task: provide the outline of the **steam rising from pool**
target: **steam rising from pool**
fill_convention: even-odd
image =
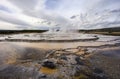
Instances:
[[[33,33],[19,34],[15,34],[7,36],[3,36],[3,38],[1,35],[1,40],[10,41],[24,41],[28,42],[26,41],[33,42],[37,42],[35,41],[40,42],[66,42],[81,41],[85,41],[96,40],[99,38],[94,35],[88,34],[82,34],[80,33],[76,30],[69,30],[71,29],[67,30],[53,29],[52,29],[48,31],[43,33]]]

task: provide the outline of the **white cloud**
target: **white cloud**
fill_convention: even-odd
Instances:
[[[24,26],[28,25],[26,26],[30,25],[25,22],[17,18],[16,17],[18,16],[8,14],[8,13],[1,11],[0,12],[0,20],[10,23],[18,25],[26,25]]]
[[[119,0],[91,0],[93,1],[87,0],[1,0],[0,5],[2,6],[0,9],[0,20],[6,22],[10,23],[8,24],[12,24],[16,25],[16,28],[22,28],[24,29],[29,28],[44,27],[56,27],[54,26],[68,28],[70,27],[77,28],[97,28],[102,27],[106,25],[108,25],[107,27],[115,26],[119,24],[120,18],[119,20],[120,14],[119,8],[120,2]],[[69,18],[71,17],[74,16],[74,18],[73,19]],[[3,24],[1,23],[0,23],[1,25]]]
[[[16,26],[16,25],[2,21],[0,21],[0,30],[4,30],[5,29],[9,30],[18,29]]]

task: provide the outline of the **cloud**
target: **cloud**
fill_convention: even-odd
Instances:
[[[119,9],[115,9],[117,10],[102,10],[104,11],[97,13],[93,13],[92,15],[90,14],[85,13],[87,14],[74,15],[71,17],[75,17],[73,18],[69,17],[72,19],[70,20],[77,21],[75,25],[76,26],[77,26],[81,25],[79,26],[85,29],[86,28],[98,28],[111,27],[120,26],[120,14]]]
[[[47,25],[54,26],[57,24],[63,25],[62,26],[67,24],[68,22],[68,20],[64,17],[58,14],[44,10],[38,10],[36,11],[24,11],[25,14],[30,16],[42,19],[46,22],[43,22],[47,24]]]
[[[21,8],[23,10],[33,10],[37,4],[38,2],[38,0],[9,0],[9,2],[10,2],[19,8]]]
[[[22,1],[18,0],[10,0],[10,3],[15,4],[13,5],[17,5],[15,6],[19,8],[22,10],[22,14],[32,17],[39,19],[43,19],[45,21],[43,22],[38,22],[42,24],[41,25],[45,24],[46,25],[50,25],[55,26],[51,24],[53,24],[56,23],[52,21],[54,20],[51,18],[55,18],[51,16],[54,16],[49,13],[51,12],[47,12],[44,8],[48,7],[47,6],[47,2],[49,1],[45,0],[25,0],[27,1],[21,0]],[[45,4],[46,2],[46,6]]]
[[[17,29],[16,25],[2,21],[0,21],[0,30],[4,29],[2,30],[7,29],[12,30],[13,29]]]
[[[8,13],[1,11],[0,12],[0,20],[10,23],[14,24],[19,25],[29,26],[29,24],[21,20],[16,18],[16,16],[8,14]]]
[[[0,20],[6,22],[17,25],[16,26],[16,28],[20,28],[25,29],[30,28],[49,27],[60,27],[64,29],[75,28],[86,28],[87,30],[88,26],[90,28],[97,28],[105,26],[106,27],[110,27],[116,25],[120,22],[120,10],[119,6],[120,4],[120,0],[91,0],[93,1],[87,0],[1,0],[0,7]]]

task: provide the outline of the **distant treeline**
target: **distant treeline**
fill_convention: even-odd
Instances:
[[[42,33],[48,31],[46,30],[0,30],[0,34],[8,34],[21,33]]]
[[[94,32],[110,32],[108,33],[115,32],[120,32],[120,27],[110,27],[112,28],[108,28],[96,29],[84,30],[79,30],[79,32],[87,32],[85,33]]]

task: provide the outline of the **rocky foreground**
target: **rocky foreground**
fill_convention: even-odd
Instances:
[[[91,47],[85,47],[79,46],[74,48],[56,49],[48,49],[50,50],[41,49],[26,47],[21,47],[21,46],[9,43],[2,43],[0,49],[0,79],[120,79],[120,74],[119,76],[120,70],[120,62],[119,64],[120,56],[120,49],[119,44],[110,46],[104,45],[105,46]],[[113,48],[112,50],[113,53],[110,52],[111,48]],[[113,54],[116,50],[117,53]],[[116,48],[115,50],[114,48],[115,46]]]

